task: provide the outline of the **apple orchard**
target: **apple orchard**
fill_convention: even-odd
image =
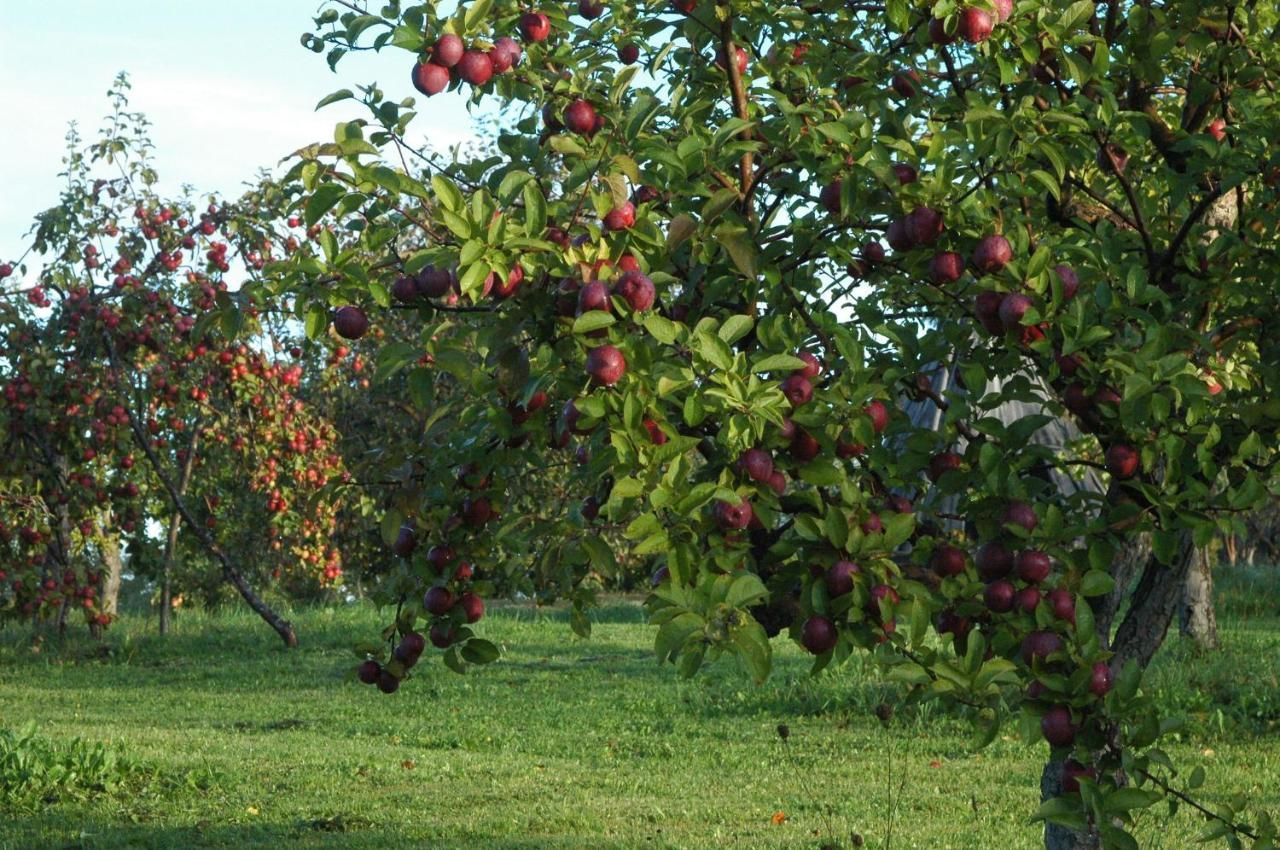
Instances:
[[[392,614],[381,639],[359,644],[359,680],[413,700],[413,668],[434,652],[457,671],[499,657],[483,633],[484,600],[521,583],[571,603],[581,633],[600,575],[645,574],[657,655],[686,677],[723,655],[736,656],[757,681],[769,676],[772,640],[792,639],[813,655],[815,672],[869,652],[910,700],[940,699],[972,720],[978,746],[1010,724],[1045,748],[1042,818],[1047,848],[1137,847],[1126,826],[1154,803],[1195,806],[1232,846],[1271,847],[1275,831],[1264,814],[1195,799],[1204,772],[1173,765],[1159,740],[1170,729],[1141,679],[1167,630],[1197,549],[1274,491],[1280,406],[1280,260],[1277,256],[1280,16],[1272,3],[819,1],[781,6],[734,0],[647,0],[549,5],[473,0],[443,14],[435,5],[330,3],[302,42],[343,74],[365,49],[403,54],[404,78],[335,91],[320,106],[347,112],[332,138],[296,152],[279,195],[242,214],[142,205],[126,226],[154,230],[138,246],[181,242],[208,223],[260,266],[237,293],[220,290],[216,266],[187,278],[153,273],[173,255],[100,248],[100,264],[148,264],[144,286],[78,290],[90,258],[52,238],[65,263],[54,314],[8,342],[7,358],[27,357],[36,334],[59,334],[8,383],[7,396],[64,425],[73,450],[40,451],[5,472],[81,481],[53,521],[21,528],[33,567],[56,553],[57,521],[107,510],[129,517],[130,482],[181,503],[182,421],[232,422],[245,400],[277,418],[251,417],[256,436],[208,448],[234,463],[267,470],[283,442],[325,456],[333,432],[289,400],[289,371],[234,339],[254,336],[261,310],[290,311],[313,341],[358,348],[373,365],[370,391],[396,394],[417,412],[415,429],[376,428],[357,478],[376,479],[385,550],[373,594]],[[449,88],[500,114],[499,127],[476,154],[444,156],[414,141],[433,132],[432,98]],[[337,493],[338,459],[290,457],[291,470],[258,485]],[[322,513],[288,522],[323,565],[329,501],[289,491],[271,498]],[[262,236],[293,214],[311,237],[279,255],[260,253]],[[125,363],[152,382],[149,408],[128,405],[119,383]],[[58,358],[93,345],[93,377],[60,371]],[[1064,418],[1079,437],[1054,447],[1034,437]],[[129,443],[149,461],[138,481],[116,460]],[[1102,492],[1058,486],[1089,471],[1103,479]],[[86,428],[105,449],[79,450]],[[180,362],[183,393],[166,391]]]

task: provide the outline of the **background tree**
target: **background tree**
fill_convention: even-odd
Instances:
[[[291,627],[256,594],[248,574],[228,553],[255,553],[251,563],[266,573],[286,568],[332,584],[340,574],[338,556],[327,544],[335,510],[324,486],[342,473],[332,426],[316,418],[291,391],[301,380],[302,367],[270,362],[255,348],[227,340],[238,333],[253,338],[257,306],[217,312],[218,303],[230,304],[228,277],[237,255],[251,271],[271,245],[240,211],[214,202],[198,213],[193,200],[165,201],[155,194],[145,119],[127,110],[127,81],[120,79],[112,91],[113,111],[100,141],[83,148],[73,132],[61,203],[38,217],[32,249],[47,259],[31,286],[10,287],[0,297],[0,350],[6,403],[0,413],[6,444],[5,473],[19,482],[26,501],[4,503],[21,513],[5,524],[17,528],[15,570],[0,599],[5,612],[64,621],[73,603],[99,628],[110,621],[115,602],[101,603],[99,577],[85,553],[93,550],[119,582],[121,540],[162,527],[191,536],[218,565],[220,573],[288,642],[296,642]],[[237,522],[229,532],[220,523],[224,494],[249,491],[253,504],[235,504]],[[161,578],[167,590],[170,559],[163,560]]]

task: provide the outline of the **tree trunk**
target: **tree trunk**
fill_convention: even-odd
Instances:
[[[1181,604],[1188,574],[1196,557],[1197,550],[1189,532],[1183,534],[1171,563],[1167,566],[1160,563],[1153,554],[1147,561],[1131,597],[1128,610],[1116,633],[1112,648],[1115,653],[1111,661],[1112,671],[1117,674],[1127,661],[1133,660],[1143,667],[1147,666],[1164,640],[1174,614]]]
[[[159,634],[163,636],[168,633],[172,605],[171,582],[171,566],[176,547],[178,535],[181,525],[181,515],[175,510],[170,520],[161,566],[161,594],[159,616]]]
[[[229,558],[206,528],[190,513],[178,484],[167,476],[141,424],[143,417],[136,415],[136,411],[130,418],[130,425],[136,444],[143,452],[178,514],[209,553],[215,557],[221,566],[223,577],[233,585],[248,604],[281,638],[287,647],[293,648],[299,644],[292,625],[278,614],[259,596],[234,566]],[[192,465],[196,450],[196,439],[194,435],[188,454],[188,470]],[[200,433],[197,427],[192,435]]]
[[[1194,640],[1202,649],[1216,649],[1219,645],[1217,625],[1213,599],[1213,578],[1211,564],[1205,549],[1196,547],[1184,586],[1182,602],[1179,611],[1180,634]]]
[[[98,591],[101,609],[113,617],[118,614],[118,599],[122,576],[122,559],[119,538],[114,536],[107,536],[99,546],[104,567],[100,576]]]
[[[1100,838],[1096,829],[1091,828],[1085,832],[1078,832],[1067,827],[1046,822],[1044,830],[1044,842],[1045,850],[1100,850],[1101,846]],[[1061,789],[1063,762],[1049,761],[1042,772],[1041,785],[1042,802],[1062,795]]]

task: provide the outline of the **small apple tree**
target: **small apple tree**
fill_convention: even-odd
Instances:
[[[127,110],[127,82],[121,78],[112,92],[113,112],[101,139],[83,148],[73,132],[60,204],[38,216],[32,247],[44,260],[31,281],[10,274],[0,290],[0,431],[6,446],[0,461],[0,480],[12,482],[0,503],[0,543],[6,552],[0,572],[0,614],[65,624],[70,607],[81,608],[96,628],[110,623],[110,612],[101,604],[99,580],[81,555],[88,546],[155,533],[152,524],[168,527],[168,554],[184,528],[217,563],[221,574],[292,645],[293,629],[256,594],[247,571],[229,558],[228,551],[252,552],[257,577],[287,569],[332,584],[340,578],[339,554],[327,545],[336,510],[328,485],[342,474],[334,426],[315,416],[293,392],[303,377],[301,366],[270,361],[261,351],[232,339],[254,327],[261,301],[234,310],[227,283],[237,252],[250,272],[269,249],[256,218],[214,202],[198,213],[192,200],[166,201],[156,194],[144,118]],[[253,498],[231,530],[219,527],[227,492]]]
[[[474,0],[443,17],[433,4],[337,2],[302,40],[334,66],[351,50],[404,50],[406,79],[335,92],[320,105],[358,99],[369,117],[338,124],[334,141],[302,151],[289,179],[302,181],[301,215],[347,236],[268,269],[275,291],[291,291],[312,335],[360,338],[393,310],[412,310],[421,327],[383,341],[377,374],[407,371],[412,403],[441,414],[422,435],[383,434],[383,448],[429,476],[389,513],[397,614],[358,675],[392,692],[432,641],[455,669],[497,656],[473,630],[490,576],[554,563],[563,593],[616,559],[592,523],[619,525],[631,552],[655,567],[650,608],[658,655],[687,675],[727,651],[761,680],[770,672],[770,636],[784,630],[815,656],[815,671],[867,650],[918,698],[945,698],[970,714],[984,742],[1011,711],[1049,749],[1041,812],[1049,848],[1136,847],[1127,829],[1137,811],[1164,799],[1189,803],[1203,773],[1181,774],[1155,744],[1167,727],[1142,687],[1142,671],[1164,638],[1195,548],[1264,498],[1275,477],[1280,374],[1276,289],[1280,51],[1273,4],[952,0],[779,4],[702,0],[579,3],[538,8],[506,0]],[[450,162],[412,144],[410,127],[432,128],[432,97],[448,87],[503,109],[496,155]],[[578,451],[588,457],[572,471],[585,502],[520,510],[547,470]],[[1271,847],[1271,822],[1244,823],[1233,806],[1203,807],[1213,834]],[[1054,417],[1071,415],[1088,438],[1062,452],[1029,440]],[[1106,473],[1107,492],[1063,494],[1049,476],[1090,467]],[[937,427],[913,427],[898,409],[908,395],[935,405]],[[930,377],[953,369],[958,387],[939,394]]]

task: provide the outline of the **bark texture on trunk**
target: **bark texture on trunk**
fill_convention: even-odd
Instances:
[[[1187,574],[1181,606],[1179,610],[1179,621],[1181,634],[1194,640],[1202,649],[1217,649],[1219,645],[1218,631],[1213,596],[1213,579],[1211,563],[1206,549],[1197,548]]]
[[[99,581],[99,592],[100,606],[104,612],[114,616],[118,614],[118,605],[123,565],[119,537],[109,536],[102,540],[99,547],[103,564],[103,568]]]
[[[1196,549],[1189,533],[1183,533],[1171,564],[1163,566],[1153,554],[1147,560],[1130,601],[1130,606],[1116,633],[1112,648],[1115,654],[1111,662],[1113,672],[1118,673],[1127,661],[1134,660],[1141,666],[1147,666],[1165,638],[1174,614],[1181,603],[1188,574],[1196,557]]]
[[[1045,850],[1101,850],[1101,841],[1096,829],[1090,829],[1085,832],[1078,832],[1063,826],[1046,822],[1044,832],[1044,842]],[[1046,801],[1061,795],[1063,763],[1058,761],[1050,761],[1044,767],[1041,780],[1041,800]]]

